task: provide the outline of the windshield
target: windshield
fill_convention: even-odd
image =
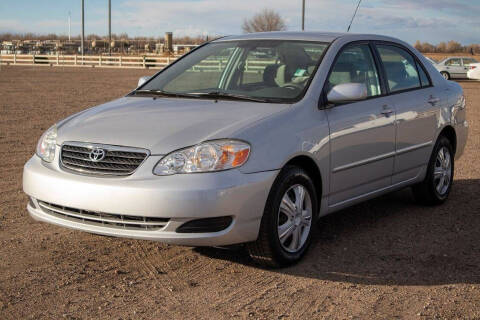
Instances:
[[[214,97],[245,98],[256,101],[292,101],[301,98],[327,46],[325,43],[297,41],[275,40],[243,40],[241,41],[224,41],[210,43],[189,54],[159,74],[153,79],[137,91],[142,92],[149,91],[182,96],[201,97],[210,96]]]

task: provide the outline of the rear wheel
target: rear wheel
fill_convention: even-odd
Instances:
[[[292,166],[284,168],[275,182],[270,192],[262,219],[258,239],[254,242],[247,244],[247,248],[251,257],[259,264],[270,267],[278,267],[290,265],[300,260],[310,245],[313,226],[318,211],[317,198],[313,182],[306,172],[300,168]]]
[[[441,74],[446,80],[449,80],[450,78],[450,74],[448,72],[442,71]]]
[[[440,136],[434,148],[429,164],[425,180],[412,188],[415,199],[420,203],[430,205],[435,205],[443,203],[447,199],[451,189],[454,173],[454,155],[452,146],[449,140],[445,136]]]

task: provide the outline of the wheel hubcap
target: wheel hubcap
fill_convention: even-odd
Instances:
[[[451,157],[450,153],[448,149],[443,146],[439,151],[435,162],[434,173],[434,182],[436,190],[440,195],[444,195],[448,190],[451,183],[452,173]]]
[[[307,189],[301,185],[294,185],[287,190],[282,199],[278,215],[278,235],[282,248],[289,252],[297,252],[303,247],[310,233],[312,218],[312,207],[311,198]]]

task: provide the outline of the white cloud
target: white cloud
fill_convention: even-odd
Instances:
[[[127,0],[114,2],[112,17],[112,30],[117,34],[125,32],[132,36],[146,36],[163,37],[165,31],[173,31],[175,35],[220,35],[241,33],[241,26],[244,19],[250,17],[264,8],[273,8],[285,19],[289,30],[299,30],[301,25],[301,0],[228,0],[224,1],[214,0]],[[399,37],[410,42],[418,40],[435,42],[452,39],[464,42],[478,42],[478,19],[472,14],[480,11],[480,1],[420,0],[371,0],[363,1],[352,27],[352,32],[377,33]],[[345,31],[355,8],[357,0],[306,0],[306,30]],[[53,20],[24,23],[14,20],[0,20],[0,30],[14,30],[20,32],[65,33],[67,29],[66,21]],[[103,36],[107,33],[106,9],[93,7],[87,12],[86,33],[96,33]],[[72,32],[77,35],[80,29],[78,24],[72,22]]]

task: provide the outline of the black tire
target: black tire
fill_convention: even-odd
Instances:
[[[441,74],[446,80],[450,80],[451,78],[449,73],[444,71],[440,72]]]
[[[298,262],[306,252],[310,244],[313,230],[316,225],[316,220],[318,213],[318,200],[313,181],[303,169],[295,166],[286,166],[280,173],[276,179],[270,191],[264,211],[257,240],[246,245],[248,251],[252,259],[257,263],[266,267],[284,267]],[[311,202],[311,207],[312,211],[311,218],[311,223],[305,243],[295,252],[289,252],[283,248],[278,235],[279,209],[283,198],[291,188],[298,185],[302,186],[308,192]]]
[[[414,197],[417,202],[424,205],[438,205],[444,203],[448,197],[453,183],[454,171],[454,154],[451,142],[446,137],[442,135],[438,139],[432,152],[424,181],[412,187]],[[439,160],[437,158],[439,153],[442,148],[445,148],[449,152],[451,167],[451,175],[449,178],[449,185],[443,188],[443,192],[439,192],[437,188],[439,180],[435,176],[435,166],[439,164]]]

